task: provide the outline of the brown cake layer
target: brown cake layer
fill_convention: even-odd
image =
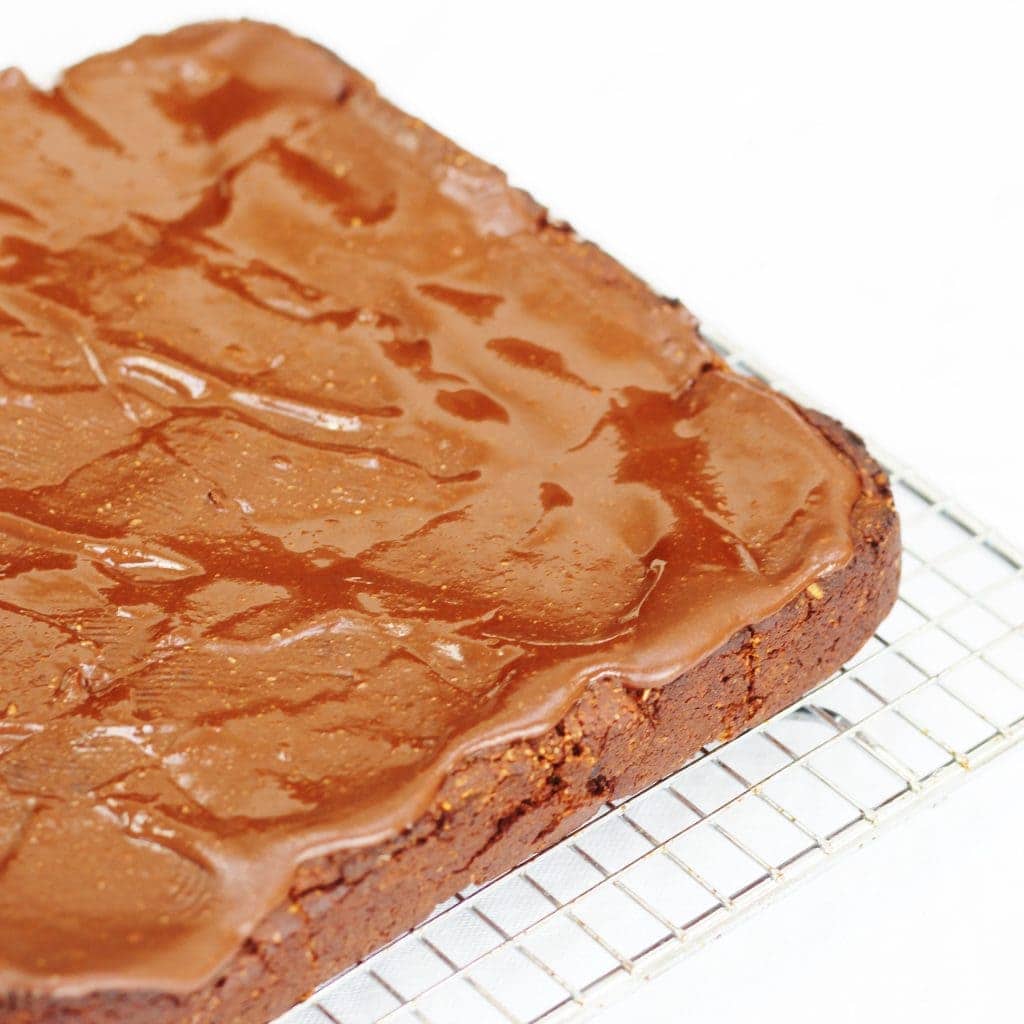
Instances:
[[[861,467],[865,489],[852,514],[858,542],[852,562],[772,616],[744,630],[702,663],[660,690],[636,691],[609,680],[597,680],[557,726],[541,737],[472,756],[447,778],[431,809],[401,835],[362,852],[328,855],[300,866],[286,901],[267,917],[226,968],[199,991],[185,996],[146,992],[103,992],[72,1000],[10,996],[0,1018],[5,1024],[129,1024],[262,1024],[273,1019],[333,975],[426,917],[435,906],[467,885],[485,882],[556,842],[587,820],[604,801],[632,794],[677,769],[707,741],[729,738],[777,713],[839,667],[860,648],[895,598],[899,573],[899,533],[884,477],[857,439],[820,414],[806,415]]]
[[[381,100],[368,82],[321,49],[265,25],[199,25],[85,62],[45,94],[11,71],[0,82],[0,370],[0,951],[1,1021],[264,1021],[351,961],[413,924],[438,902],[553,843],[611,795],[626,795],[678,766],[703,743],[763,720],[825,677],[858,648],[891,604],[897,579],[898,531],[884,479],[855,438],[724,367],[698,336],[691,317],[564,228],[495,171]]]

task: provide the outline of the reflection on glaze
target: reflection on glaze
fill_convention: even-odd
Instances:
[[[683,311],[653,296],[608,259],[543,221],[542,212],[498,174],[377,99],[366,81],[318,49],[265,26],[198,26],[75,67],[53,94],[36,91],[14,72],[0,76],[0,572],[0,981],[7,987],[71,993],[101,986],[188,989],[211,975],[283,894],[296,862],[318,851],[378,841],[411,823],[429,803],[443,772],[468,750],[551,727],[589,681],[616,672],[638,687],[664,683],[849,557],[848,517],[859,479],[789,405],[718,367]]]

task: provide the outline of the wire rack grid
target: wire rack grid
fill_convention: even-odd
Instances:
[[[937,797],[1024,737],[1024,558],[981,523],[872,444],[872,451],[890,473],[904,533],[903,578],[896,606],[862,652],[807,697],[761,726],[723,745],[708,746],[680,771],[632,798],[606,805],[578,832],[498,880],[462,894],[438,908],[426,922],[323,987],[276,1024],[565,1024],[609,1003],[874,835]],[[707,330],[704,334],[733,366],[810,405],[792,387]]]

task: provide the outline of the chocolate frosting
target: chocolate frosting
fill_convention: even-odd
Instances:
[[[861,488],[857,473],[787,401],[724,368],[697,335],[692,318],[560,226],[495,170],[379,99],[367,81],[321,49],[267,26],[246,23],[195,26],[84,62],[45,93],[11,70],[0,76],[0,954],[2,987],[70,995],[100,988],[194,989],[215,973],[278,902],[300,860],[393,836],[427,810],[445,773],[467,754],[549,729],[588,685],[661,686],[851,557],[850,510]]]

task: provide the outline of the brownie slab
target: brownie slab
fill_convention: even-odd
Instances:
[[[0,82],[0,489],[0,985],[7,994],[0,1021],[264,1022],[470,882],[482,882],[564,836],[611,796],[625,796],[676,768],[703,744],[764,720],[826,677],[861,646],[895,598],[899,534],[884,476],[852,434],[726,368],[699,336],[693,318],[563,226],[494,169],[382,100],[364,78],[315,45],[263,24],[197,25],[84,62],[47,93],[7,71]]]

